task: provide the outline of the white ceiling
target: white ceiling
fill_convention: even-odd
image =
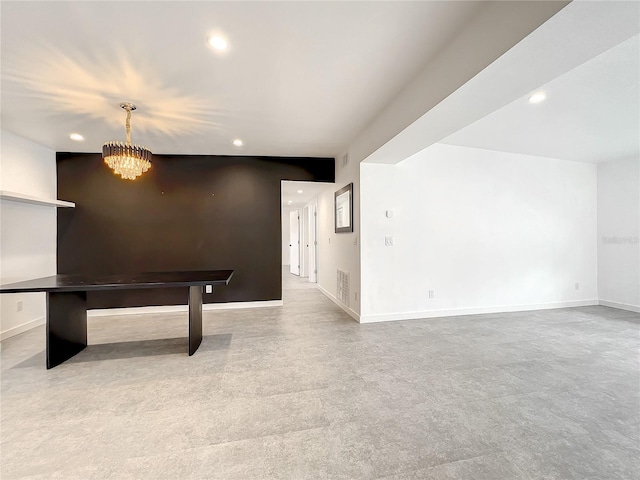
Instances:
[[[640,156],[640,36],[636,35],[537,89],[547,93],[547,99],[539,104],[529,104],[528,94],[468,126],[444,139],[442,143],[561,159],[594,163],[616,159]]]
[[[634,134],[636,150],[638,145],[638,87],[639,83],[637,42],[640,31],[640,2],[631,2],[574,0],[567,5],[494,61],[366,158],[364,162],[396,164],[437,142],[445,142],[481,148],[588,161],[605,157],[611,159],[632,151]],[[535,107],[525,102],[531,93],[546,85],[550,88],[548,101]]]
[[[281,181],[281,198],[283,208],[301,208],[312,200],[326,190],[334,187],[334,183],[307,182],[291,181]],[[302,190],[302,193],[298,193],[298,190]],[[291,204],[287,203],[291,200]]]
[[[132,119],[132,141],[148,146],[154,153],[336,156],[368,123],[464,25],[481,8],[482,2],[100,2],[1,2],[2,127],[58,151],[99,151],[106,140],[124,140],[124,114],[117,104],[128,100],[139,106]],[[207,35],[215,31],[226,36],[231,47],[225,55],[215,54],[206,44]],[[71,132],[84,134],[85,141],[79,144],[68,139]],[[241,138],[245,145],[239,149],[230,144],[234,138]]]

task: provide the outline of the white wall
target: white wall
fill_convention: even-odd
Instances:
[[[598,280],[599,296],[602,304],[640,312],[640,158],[631,158],[598,164]]]
[[[439,144],[435,145],[394,166],[363,163],[361,167],[362,275],[361,322],[500,311],[518,310],[597,303],[596,186],[596,165]],[[394,246],[385,246],[385,235],[393,235]],[[393,218],[385,218],[385,210],[394,210]],[[434,290],[434,298],[429,299],[428,290]]]
[[[342,166],[342,154],[336,158],[336,183],[318,196],[318,286],[322,292],[330,298],[354,318],[358,319],[360,310],[360,248],[359,244],[360,226],[360,157],[353,158],[350,153],[351,158],[346,166]],[[354,233],[336,233],[334,226],[334,192],[353,182],[353,215]],[[336,300],[337,290],[337,269],[350,273],[350,300],[348,306]]]
[[[56,209],[52,207],[32,205],[5,200],[0,200],[0,283],[7,283],[56,274]],[[9,132],[2,130],[0,134],[0,190],[22,193],[52,199],[56,199],[56,173],[55,152]],[[44,321],[45,315],[45,293],[40,293],[0,295],[0,336],[4,338],[20,333]],[[22,301],[23,311],[18,311],[18,301]]]
[[[416,77],[380,112],[363,129],[336,158],[336,188],[329,188],[318,197],[318,288],[357,320],[361,309],[360,209],[360,163],[452,93],[563,7],[565,3],[537,2],[522,3],[517,6],[499,2],[481,6],[478,12],[438,55],[428,60]],[[334,192],[350,183],[354,183],[354,232],[350,234],[334,234]],[[349,307],[335,300],[337,268],[350,273],[351,292]],[[487,36],[487,24],[494,22],[496,18],[502,19],[499,23],[509,26]],[[342,156],[348,153],[350,160],[346,167],[342,167]],[[473,56],[468,55],[469,45],[473,45]]]

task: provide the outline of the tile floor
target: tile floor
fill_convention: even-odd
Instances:
[[[47,372],[44,366],[44,332],[42,327],[4,341],[1,346],[1,479],[64,479],[355,479],[640,479],[640,315],[603,306],[358,325],[312,286],[285,272],[284,307],[205,312],[205,339],[195,356],[187,357],[185,313],[94,318],[89,319],[89,347],[69,362]]]

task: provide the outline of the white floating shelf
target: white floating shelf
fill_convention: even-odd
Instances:
[[[30,204],[58,207],[67,207],[71,208],[75,207],[75,203],[71,202],[54,199],[49,199],[8,191],[0,191],[0,199]]]

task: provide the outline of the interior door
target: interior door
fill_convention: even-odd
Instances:
[[[290,212],[290,242],[289,246],[290,256],[290,273],[297,275],[300,275],[300,244],[299,213],[296,209]]]
[[[309,244],[309,233],[310,211],[310,206],[305,206],[302,211],[302,221],[300,225],[301,229],[301,264],[300,275],[303,279],[309,277],[310,258],[309,257],[310,253]]]
[[[308,237],[309,249],[309,282],[317,283],[317,204],[313,203],[309,208],[310,210],[309,233]]]

